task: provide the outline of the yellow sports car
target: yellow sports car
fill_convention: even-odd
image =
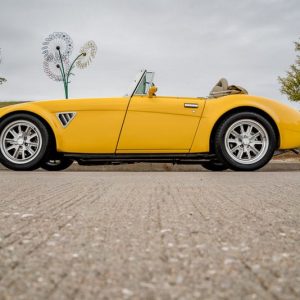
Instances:
[[[80,165],[105,164],[117,164],[141,162],[169,162],[177,164],[200,164],[210,170],[224,170],[228,168],[243,171],[255,170],[267,164],[274,154],[274,150],[300,148],[300,113],[282,103],[259,97],[248,95],[245,89],[233,85],[229,86],[225,79],[220,80],[207,98],[167,97],[155,95],[157,89],[153,83],[154,73],[142,70],[138,75],[132,87],[126,96],[118,98],[77,99],[30,102],[10,106],[0,109],[0,162],[12,170],[31,170],[41,167],[47,170],[61,170],[70,166],[75,159]]]

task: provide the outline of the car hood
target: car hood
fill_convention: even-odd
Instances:
[[[123,99],[126,101],[129,99],[125,97],[117,97],[113,98],[99,98],[77,99],[69,99],[47,100],[27,102],[10,105],[0,108],[0,118],[5,115],[9,113],[20,111],[30,111],[34,112],[37,110],[44,110],[52,113],[70,110],[83,111],[96,109],[100,107],[105,110],[106,109],[118,109],[118,104],[116,99]]]

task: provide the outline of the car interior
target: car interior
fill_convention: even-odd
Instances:
[[[230,95],[239,94],[248,94],[248,92],[245,88],[235,85],[229,85],[228,82],[225,78],[221,78],[213,88],[210,92],[208,98],[216,98]],[[147,95],[151,87],[155,86],[153,82],[154,74],[154,72],[150,72],[145,70],[141,70],[137,75],[137,79],[134,81],[134,85],[133,92],[127,94],[127,95],[131,94],[132,95]],[[150,94],[155,95],[155,91]]]

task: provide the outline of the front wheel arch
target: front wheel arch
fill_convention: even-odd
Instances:
[[[272,117],[264,111],[255,107],[248,106],[244,106],[242,107],[238,107],[230,110],[225,113],[221,116],[219,118],[215,124],[211,132],[210,139],[210,147],[209,151],[212,153],[216,152],[214,146],[215,148],[214,142],[215,136],[217,129],[222,122],[230,116],[237,113],[244,112],[252,112],[256,113],[260,115],[269,121],[271,125],[274,130],[276,137],[277,148],[279,148],[280,144],[280,135],[279,130],[276,123]]]
[[[54,132],[52,128],[46,120],[39,115],[30,111],[22,110],[18,110],[20,111],[15,111],[7,114],[5,115],[0,119],[0,123],[6,119],[7,118],[16,114],[22,113],[20,114],[26,114],[34,117],[40,120],[46,128],[49,134],[50,140],[50,147],[51,145],[50,153],[56,153],[56,138]]]

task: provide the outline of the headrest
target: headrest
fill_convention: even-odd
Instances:
[[[221,97],[232,94],[248,94],[247,90],[239,86],[233,85],[228,86],[228,82],[225,78],[221,78],[213,88],[210,93],[209,96],[209,97],[214,98]]]
[[[228,88],[228,82],[225,78],[221,78],[216,85],[216,87],[219,87],[223,89],[221,90],[227,90]]]

